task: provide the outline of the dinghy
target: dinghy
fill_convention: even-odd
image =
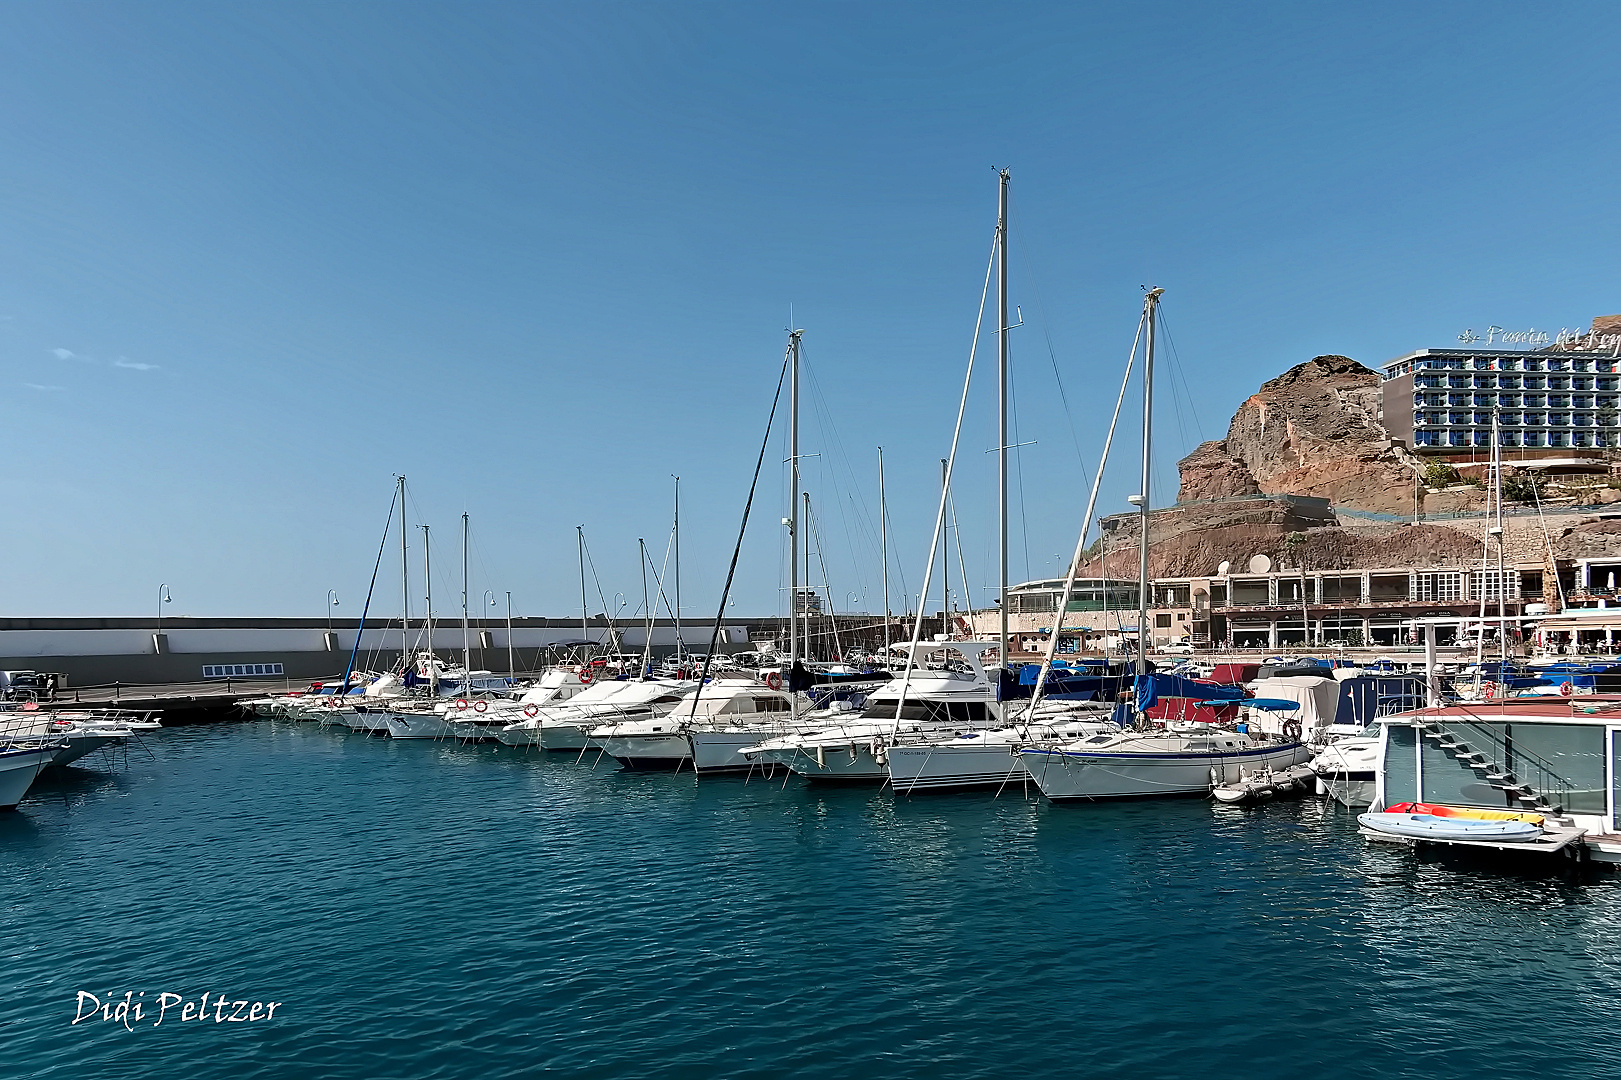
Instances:
[[[1240,805],[1257,803],[1280,798],[1303,796],[1314,785],[1315,775],[1307,765],[1297,765],[1278,771],[1268,768],[1241,776],[1238,780],[1219,784],[1213,787],[1212,795],[1222,803]]]
[[[1541,826],[1529,822],[1488,820],[1469,818],[1448,818],[1425,814],[1381,812],[1360,814],[1357,821],[1365,828],[1389,835],[1444,841],[1526,842],[1541,838]]]

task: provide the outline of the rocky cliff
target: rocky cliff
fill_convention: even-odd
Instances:
[[[1183,480],[1177,501],[1181,502],[1263,493],[1309,495],[1328,499],[1338,508],[1400,513],[1412,510],[1414,476],[1378,422],[1380,379],[1376,373],[1346,356],[1318,356],[1267,382],[1237,409],[1224,440],[1204,443],[1178,465]]]

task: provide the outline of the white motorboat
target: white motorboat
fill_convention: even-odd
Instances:
[[[0,811],[15,809],[41,771],[49,764],[62,748],[61,740],[42,739],[29,742],[14,742],[0,743]]]
[[[102,748],[122,744],[132,737],[128,718],[123,714],[90,710],[8,713],[0,727],[0,745],[13,745],[23,743],[58,742],[59,748],[47,764],[53,767],[66,765]]]
[[[989,643],[981,641],[932,642],[926,647],[955,654],[952,661],[934,668],[918,667],[872,691],[859,715],[837,710],[804,716],[805,727],[818,728],[807,734],[787,734],[739,749],[738,753],[747,760],[780,765],[816,781],[883,784],[889,780],[888,751],[892,747],[933,735],[951,738],[968,731],[990,731],[1002,726],[1000,702],[978,657]],[[901,705],[903,684],[906,702]]]
[[[1364,828],[1384,834],[1419,839],[1454,841],[1484,841],[1494,843],[1517,843],[1538,840],[1543,834],[1543,826],[1529,821],[1511,820],[1487,820],[1459,817],[1446,817],[1414,813],[1365,813],[1358,816],[1358,821]]]
[[[1270,741],[1244,733],[1215,729],[1205,731],[1171,732],[1120,731],[1062,744],[1022,748],[1019,752],[1030,775],[1045,796],[1054,801],[1207,795],[1219,784],[1238,780],[1245,773],[1265,769],[1280,771],[1304,763],[1311,754],[1298,740]]]
[[[694,684],[689,681],[663,678],[599,682],[560,705],[539,707],[536,715],[502,729],[498,736],[505,745],[537,745],[547,750],[580,752],[591,745],[588,732],[605,724],[645,718],[668,712]]]
[[[587,690],[591,684],[580,682],[578,665],[551,668],[541,674],[541,678],[516,699],[495,697],[472,700],[464,698],[456,699],[445,714],[456,738],[466,741],[485,741],[499,739],[502,730],[517,723],[537,717],[542,708],[564,704]]]
[[[1313,757],[1309,764],[1317,779],[1317,789],[1345,806],[1354,808],[1372,805],[1376,794],[1377,774],[1381,757],[1380,734],[1375,731],[1342,737],[1331,742]]]
[[[788,693],[772,689],[750,678],[719,679],[685,694],[667,714],[617,722],[589,731],[589,738],[627,769],[672,769],[694,761],[697,735],[711,731],[732,736],[737,745],[727,750],[725,739],[705,740],[703,772],[747,770],[752,762],[735,751],[760,739],[759,719],[763,716],[786,719],[792,711],[792,701]]]

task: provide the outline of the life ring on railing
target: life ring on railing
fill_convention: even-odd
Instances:
[[[578,681],[582,684],[590,684],[592,681],[592,677],[589,671],[582,669],[578,674]]]
[[[1485,682],[1482,687],[1482,695],[1483,699],[1488,701],[1492,700],[1497,696],[1499,688],[1497,683],[1493,682]]]
[[[1566,680],[1560,684],[1559,692],[1561,696],[1568,697],[1572,696],[1574,689],[1572,682]]]
[[[464,698],[457,698],[454,703],[456,710],[465,710],[468,706],[468,701]]]
[[[538,715],[539,709],[537,705],[531,703],[524,707],[523,712],[526,717],[531,719]]]
[[[1285,721],[1283,725],[1283,732],[1286,738],[1293,739],[1299,739],[1302,732],[1302,727],[1300,721],[1292,719]]]
[[[770,689],[780,691],[782,687],[782,678],[780,672],[770,672],[766,677],[766,684]]]
[[[486,712],[488,707],[487,702],[481,700],[476,702],[473,707],[475,712],[480,713]]]

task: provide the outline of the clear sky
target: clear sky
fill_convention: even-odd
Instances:
[[[1557,331],[1621,309],[1615,5],[1304,5],[212,4],[10,4],[0,45],[0,380],[5,436],[2,615],[148,614],[166,582],[175,615],[322,615],[328,588],[352,617],[363,600],[396,473],[409,476],[412,521],[433,525],[436,607],[456,606],[459,514],[472,515],[472,594],[512,591],[520,615],[578,612],[574,526],[583,524],[607,606],[640,606],[636,538],[664,559],[673,472],[683,476],[683,600],[689,613],[714,613],[791,319],[805,330],[807,478],[838,608],[880,606],[875,447],[886,447],[895,595],[918,587],[995,219],[996,166],[1013,170],[1011,290],[1025,322],[1012,336],[1018,441],[1012,556],[1014,580],[1054,573],[1071,547],[1125,358],[1146,282],[1166,288],[1155,504],[1175,498],[1175,460],[1205,438],[1221,438],[1234,407],[1262,381],[1317,353],[1340,352],[1372,365],[1490,324]],[[994,386],[984,366],[969,409],[956,492],[963,556],[976,605],[994,579]],[[783,578],[784,444],[774,439],[738,576],[736,615],[776,612]],[[1139,461],[1134,436],[1117,444],[1100,513],[1124,511]],[[385,561],[377,607],[398,610],[398,563]]]

